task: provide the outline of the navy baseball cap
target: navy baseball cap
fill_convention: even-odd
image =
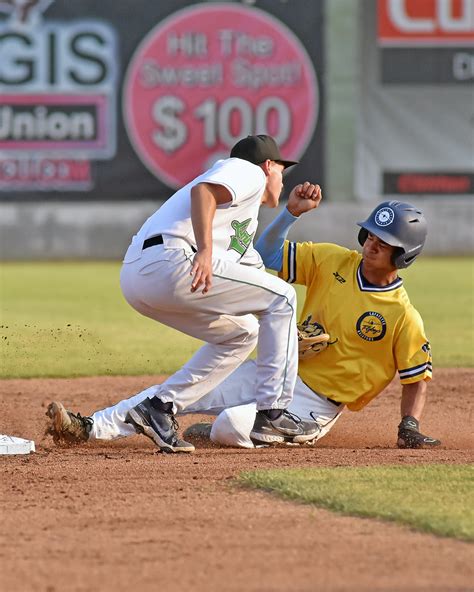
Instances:
[[[248,136],[237,142],[231,150],[230,157],[234,157],[242,159],[258,165],[266,161],[267,159],[281,163],[286,168],[293,165],[298,164],[298,161],[285,160],[281,155],[278,147],[274,139],[270,136],[261,134],[261,135]]]

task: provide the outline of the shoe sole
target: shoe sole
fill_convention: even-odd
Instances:
[[[316,439],[319,432],[315,432],[317,433],[296,436],[291,440],[295,443],[306,443],[312,441]]]
[[[146,424],[140,423],[144,420],[140,414],[135,409],[131,409],[126,415],[125,422],[133,425],[138,432],[148,437],[159,447],[161,451],[168,453],[177,453],[181,452],[188,453],[194,452],[195,447],[191,445],[187,447],[174,447],[162,440],[152,427]]]
[[[259,432],[255,432],[251,431],[250,434],[250,438],[257,441],[267,443],[282,443],[290,441],[294,441],[292,437],[289,441],[288,437],[276,435],[277,434],[263,434]]]
[[[420,443],[415,446],[411,446],[406,444],[404,440],[399,439],[397,442],[397,447],[400,449],[428,449],[436,447],[441,445],[441,441],[428,442]]]
[[[311,434],[291,436],[281,436],[274,434],[263,434],[259,432],[253,432],[253,430],[250,434],[251,439],[267,443],[291,443],[300,444],[310,442],[316,439],[318,432]]]

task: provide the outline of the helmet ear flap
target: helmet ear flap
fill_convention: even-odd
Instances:
[[[404,249],[400,247],[396,247],[394,250],[391,260],[394,265],[397,269],[400,269],[406,267],[405,262],[405,253]]]
[[[361,246],[363,246],[368,236],[368,232],[365,228],[361,228],[358,234],[358,241]]]
[[[412,264],[415,260],[418,257],[419,253],[413,254],[415,255],[408,256],[402,248],[397,248],[393,256],[392,260],[397,269],[402,269],[406,268]]]

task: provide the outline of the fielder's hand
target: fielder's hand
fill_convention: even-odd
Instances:
[[[419,432],[419,424],[418,420],[411,416],[404,416],[398,427],[398,437],[397,446],[400,448],[409,448],[413,449],[424,448],[429,448],[437,446],[441,444],[440,440],[435,439],[424,435]]]
[[[291,192],[288,199],[287,208],[292,215],[297,217],[304,213],[317,208],[322,198],[322,194],[320,186],[306,182],[305,183],[295,186]]]
[[[329,334],[323,332],[323,329],[318,325],[301,323],[297,325],[298,331],[298,345],[299,359],[309,359],[318,354],[326,348],[327,348],[330,337]]]
[[[212,285],[212,255],[207,250],[197,251],[194,257],[192,268],[190,273],[193,277],[191,285],[191,292],[195,292],[200,286],[204,285],[202,292],[204,294],[208,292]]]

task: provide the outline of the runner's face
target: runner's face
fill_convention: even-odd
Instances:
[[[269,161],[267,169],[267,174],[266,189],[262,197],[262,204],[264,204],[271,208],[277,207],[278,205],[280,196],[283,190],[283,177],[284,165],[275,161]]]
[[[366,240],[363,246],[363,251],[364,267],[374,269],[381,270],[392,271],[396,269],[392,262],[392,256],[396,248],[390,245],[389,245],[371,233],[369,232]]]

